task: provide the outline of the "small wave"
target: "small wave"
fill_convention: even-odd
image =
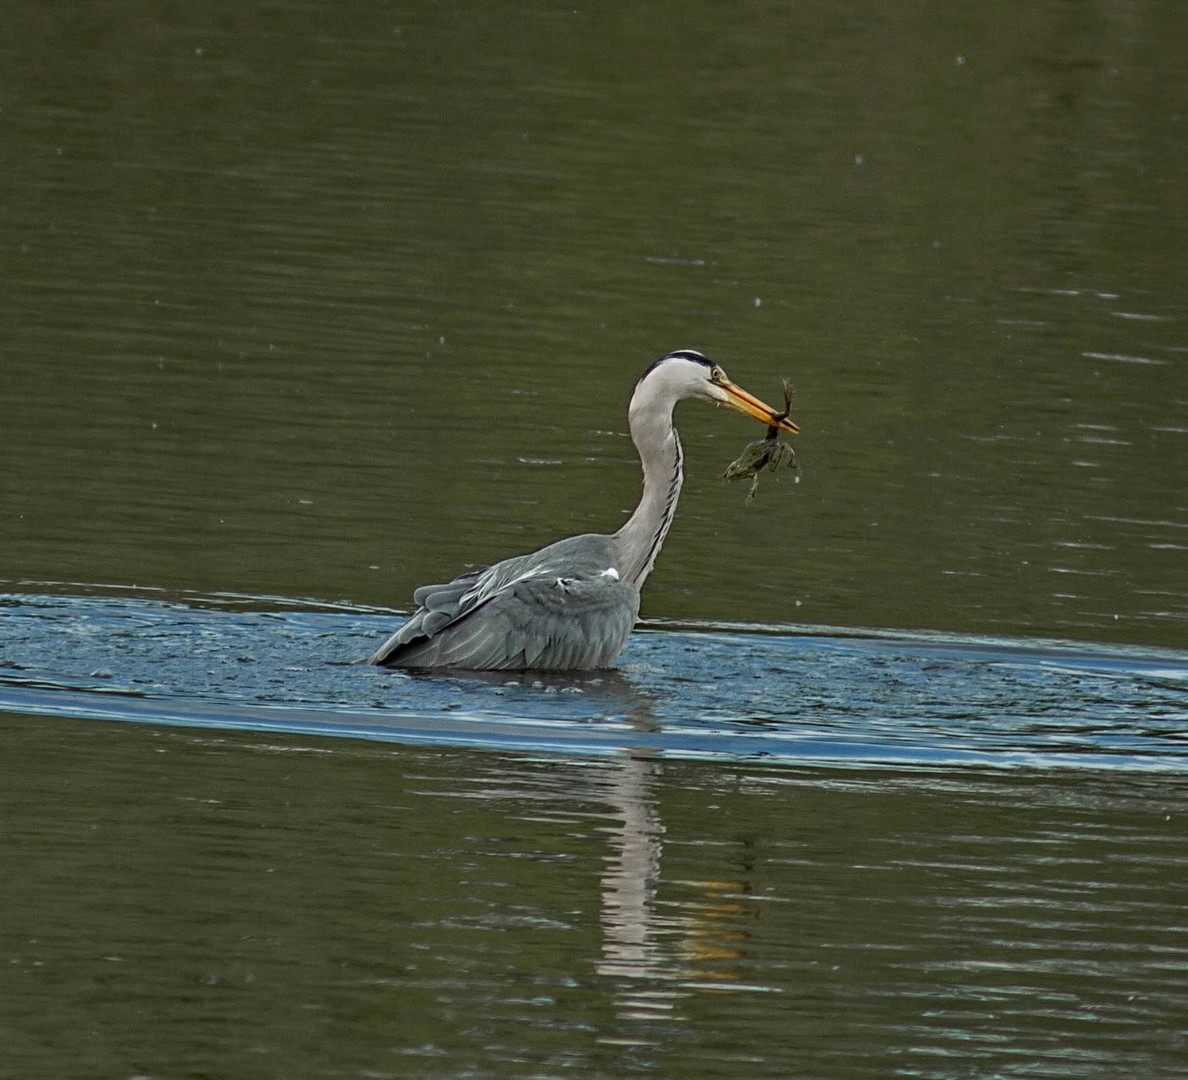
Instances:
[[[5,613],[0,641],[0,709],[11,713],[576,755],[647,753],[676,758],[769,760],[786,764],[912,768],[1009,768],[1188,769],[1188,653],[1055,641],[775,626],[650,624],[633,636],[615,671],[546,676],[529,673],[415,674],[355,665],[391,628],[395,617],[362,610],[294,610],[274,602],[266,612],[125,596],[8,595],[0,597]]]

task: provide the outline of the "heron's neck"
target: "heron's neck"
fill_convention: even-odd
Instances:
[[[618,550],[619,573],[622,579],[641,587],[650,572],[674,517],[683,479],[683,451],[669,410],[666,415],[643,418],[631,417],[631,435],[641,459],[643,474],[642,494],[638,505],[629,519],[611,539]]]

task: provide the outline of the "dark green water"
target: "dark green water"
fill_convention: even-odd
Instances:
[[[7,1076],[469,1076],[1056,1077],[1181,1076],[1186,1058],[1185,799],[1184,783],[1136,776],[816,774],[759,767],[571,760],[171,731],[63,720],[47,725],[5,718],[3,1030]]]
[[[803,482],[767,490],[751,512],[716,477],[754,431],[746,421],[687,406],[681,417],[691,473],[682,515],[643,602],[646,616],[1028,633],[1184,645],[1188,412],[1182,271],[1188,192],[1182,174],[1186,22],[1178,6],[986,5],[958,14],[906,2],[871,10],[837,5],[497,10],[346,4],[329,13],[298,5],[16,6],[5,29],[0,197],[6,255],[0,325],[5,402],[1,538],[10,577],[179,587],[404,604],[414,584],[576,531],[613,528],[634,503],[638,479],[623,417],[631,381],[662,351],[699,344],[760,396],[774,397],[780,373],[796,383]]]
[[[1180,1077],[1188,1066],[1183,661],[1188,635],[1188,345],[1186,328],[1188,17],[1177,3],[475,5],[10,3],[0,33],[0,582],[0,681],[11,699],[0,723],[0,1077],[439,1076]],[[322,669],[345,654],[341,626],[269,624],[267,611],[343,601],[352,636],[370,609],[406,606],[413,587],[574,532],[616,528],[639,490],[624,414],[631,382],[660,352],[701,346],[747,388],[773,401],[781,374],[795,383],[800,481],[766,479],[752,508],[717,476],[757,428],[690,405],[678,413],[689,473],[680,513],[642,601],[654,631],[635,643],[620,678],[659,713],[655,742],[767,724],[766,735],[913,747],[895,768],[873,752],[779,762],[480,751],[447,717],[495,693]],[[307,729],[201,734],[151,725],[162,693],[190,718],[216,709],[377,708],[443,718],[443,746],[323,739]],[[759,640],[753,625],[938,631],[940,653],[848,648],[845,637]],[[1017,639],[1037,664],[945,652],[982,635]],[[1100,665],[1101,647],[1141,648],[1159,678]],[[548,718],[552,686],[508,691],[523,719]],[[91,608],[98,595],[152,599],[115,623]],[[101,724],[104,699],[138,707],[148,725]],[[1056,667],[1042,638],[1072,639]],[[190,597],[195,614],[151,605]]]

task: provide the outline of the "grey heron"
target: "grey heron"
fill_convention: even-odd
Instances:
[[[683,452],[673,421],[674,406],[684,399],[697,398],[731,408],[787,433],[798,433],[796,424],[731,381],[720,366],[695,350],[683,349],[666,354],[650,366],[636,382],[628,408],[629,432],[643,465],[642,493],[636,510],[616,533],[574,536],[440,584],[422,586],[413,592],[417,611],[366,660],[386,667],[479,670],[582,670],[608,667],[622,650],[637,619],[641,590],[672,522],[683,481]]]

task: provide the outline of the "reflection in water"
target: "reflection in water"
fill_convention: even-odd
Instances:
[[[740,920],[759,915],[761,907],[748,908],[736,898],[750,890],[749,883],[715,880],[680,882],[701,894],[702,899],[680,905],[680,914],[664,917],[657,912],[657,885],[661,878],[664,827],[655,804],[655,789],[661,764],[643,749],[626,758],[603,789],[604,798],[613,805],[623,824],[607,829],[613,847],[601,882],[603,943],[598,973],[620,980],[615,998],[624,1019],[681,1019],[676,1011],[679,1000],[695,990],[718,992],[767,991],[776,988],[743,983],[730,964],[740,958],[748,935]]]
[[[654,804],[653,787],[657,762],[641,754],[634,754],[622,763],[605,789],[605,796],[621,817],[623,824],[607,829],[613,847],[601,882],[602,894],[603,957],[597,969],[601,974],[626,980],[616,997],[626,1017],[637,1018],[671,1014],[680,995],[675,985],[664,986],[677,980],[681,973],[676,957],[665,947],[657,917],[655,900],[661,865],[663,827]]]

